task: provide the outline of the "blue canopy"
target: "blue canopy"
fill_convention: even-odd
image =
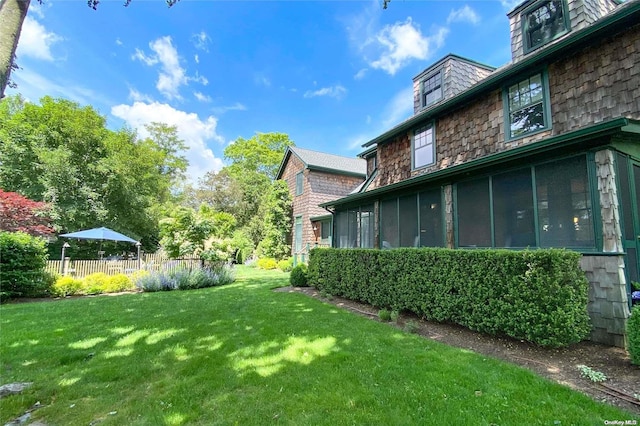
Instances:
[[[128,242],[133,243],[137,243],[137,241],[127,236],[117,232],[105,227],[101,227],[92,229],[74,232],[73,233],[61,234],[60,237],[82,239],[103,240]]]

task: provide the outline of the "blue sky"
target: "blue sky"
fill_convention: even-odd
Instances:
[[[257,132],[286,132],[299,147],[352,157],[362,151],[360,145],[412,115],[411,78],[450,52],[492,66],[502,66],[510,60],[507,11],[515,5],[506,1],[392,1],[384,11],[380,1],[206,1],[183,0],[170,9],[160,0],[134,0],[126,9],[120,1],[102,1],[96,12],[86,6],[86,2],[47,0],[41,5],[32,0],[17,52],[20,69],[11,75],[19,88],[6,90],[8,94],[20,93],[34,103],[44,95],[66,98],[95,108],[108,119],[109,128],[132,127],[144,136],[143,124],[156,120],[177,126],[180,137],[188,143],[189,175],[194,181],[209,170],[218,170],[224,165],[223,148],[239,137],[249,138]]]

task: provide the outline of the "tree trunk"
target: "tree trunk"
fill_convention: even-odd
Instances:
[[[14,55],[17,47],[22,26],[30,4],[30,0],[0,0],[0,100],[4,97],[5,89],[8,83],[12,66]]]

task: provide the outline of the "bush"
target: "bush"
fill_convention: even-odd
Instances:
[[[572,251],[552,249],[529,251],[489,250],[456,250],[433,248],[408,248],[389,250],[345,249],[315,249],[311,251],[308,275],[309,283],[322,291],[372,305],[400,311],[404,310],[433,321],[457,323],[473,330],[494,334],[504,334],[545,346],[558,347],[577,342],[587,337],[590,330],[589,318],[587,313],[588,285],[584,272],[579,267],[580,254]]]
[[[627,322],[628,350],[633,364],[640,365],[640,306],[637,306],[632,309],[631,315]]]
[[[135,286],[131,280],[127,275],[123,274],[117,274],[108,278],[104,284],[103,289],[104,293],[114,293],[134,290]]]
[[[284,260],[280,260],[277,264],[278,269],[282,270],[284,272],[290,272],[293,268],[293,257],[289,257],[288,259]]]
[[[137,277],[135,285],[139,288],[146,292],[196,289],[210,287],[225,285],[233,282],[235,279],[231,268],[227,266],[219,266],[215,267],[190,269],[178,269],[173,271],[153,273]]]
[[[0,271],[2,271],[2,278],[0,282],[0,301],[10,298],[19,297],[35,297],[48,296],[55,281],[55,277],[45,271],[47,257],[46,244],[43,239],[20,232],[13,233],[0,231]]]
[[[389,310],[385,309],[382,309],[378,312],[378,316],[380,320],[386,322],[391,321],[391,313]]]
[[[262,269],[269,270],[276,269],[277,267],[277,261],[273,258],[259,258],[257,262],[257,267]]]
[[[99,294],[105,293],[110,277],[106,274],[102,272],[87,275],[82,281],[83,286],[82,290],[84,294],[90,295]]]
[[[292,286],[303,287],[308,286],[308,280],[307,278],[308,268],[306,264],[299,264],[293,268],[290,274],[290,283]]]
[[[83,285],[82,281],[73,277],[69,276],[64,276],[57,279],[53,286],[52,291],[56,296],[64,297],[69,296],[75,295],[82,294]]]

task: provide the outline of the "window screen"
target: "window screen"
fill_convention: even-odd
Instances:
[[[380,235],[381,240],[380,247],[384,249],[389,248],[395,248],[399,246],[398,219],[398,208],[397,199],[393,199],[380,202]]]
[[[441,196],[440,189],[426,191],[419,193],[420,236],[420,246],[435,247],[444,246],[443,233]]]
[[[527,168],[520,170],[495,176],[492,178],[493,191],[495,247],[527,247],[536,245],[534,217],[533,195],[531,169]]]
[[[585,156],[581,156],[537,166],[535,170],[538,211],[538,218],[541,247],[595,247],[591,199],[590,195]]]
[[[416,193],[411,195],[405,196],[399,198],[399,217],[400,239],[399,245],[402,247],[419,247],[418,218],[418,212],[417,197]]]
[[[489,190],[489,182],[488,178],[478,179],[457,184],[457,213],[458,235],[458,245],[461,247],[491,247],[491,236]]]

